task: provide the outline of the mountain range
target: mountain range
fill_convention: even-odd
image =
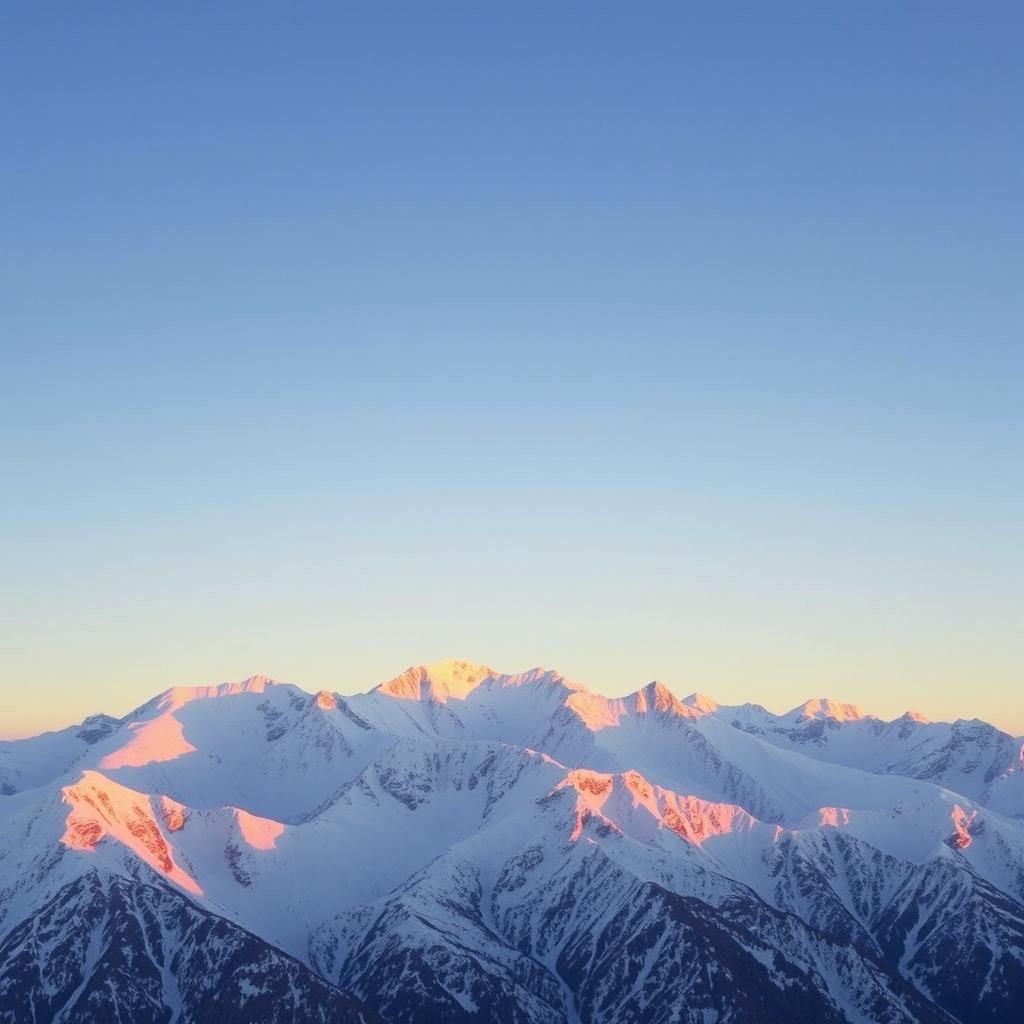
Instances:
[[[779,716],[757,705],[724,706],[698,693],[683,698],[658,681],[613,699],[542,668],[510,675],[460,660],[413,668],[364,694],[314,693],[260,676],[218,686],[170,689],[121,719],[98,714],[69,729],[0,744],[0,1023],[125,1021],[133,1024],[447,1021],[453,1024],[842,1024],[1001,1024],[1024,1016],[1024,743],[978,719],[935,724],[912,712],[887,722],[843,703],[817,698]]]

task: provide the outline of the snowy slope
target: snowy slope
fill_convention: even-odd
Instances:
[[[67,770],[92,746],[110,736],[121,724],[116,719],[100,714],[88,718],[79,725],[55,732],[48,732],[32,738],[18,741],[0,741],[0,795],[11,795],[24,789],[46,784]]]
[[[983,723],[932,724],[911,716],[884,723],[849,705],[818,698],[778,717],[753,704],[729,709],[698,693],[682,700],[664,683],[649,683],[619,698],[605,697],[548,669],[508,675],[464,661],[414,668],[364,694],[311,693],[258,676],[236,684],[168,690],[121,720],[98,716],[75,728],[0,746],[0,1021],[84,1021],[92,1006],[138,1020],[355,1020],[375,1012],[396,1023],[429,1019],[520,1024],[674,1021],[1000,1022],[1024,1001],[1024,815],[1015,802],[1021,776],[1019,743]]]
[[[763,709],[750,705],[734,708],[715,705],[707,711],[713,717],[785,749],[797,750],[813,758],[875,772],[916,778],[936,783],[1011,816],[1024,816],[1024,743],[978,719],[934,724],[912,710],[889,723],[864,713],[854,706],[821,699],[809,701],[785,715],[775,716]]]

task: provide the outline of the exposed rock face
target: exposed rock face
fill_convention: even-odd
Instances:
[[[169,1024],[173,1019],[208,1024],[241,1024],[254,1021],[297,1024],[319,1019],[351,1024],[375,1024],[380,1019],[366,1007],[325,982],[306,967],[232,923],[199,910],[185,898],[168,890],[92,871],[63,888],[31,918],[9,932],[0,949],[0,1019],[13,1024],[41,1024],[48,1021],[87,1024],[103,1021],[130,1021],[134,1024]]]

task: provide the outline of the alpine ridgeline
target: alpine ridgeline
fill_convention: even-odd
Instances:
[[[752,1024],[784,1020],[791,1024],[993,1024],[1018,1019],[1024,1002],[1024,752],[1019,741],[979,720],[934,724],[911,712],[889,723],[825,698],[777,716],[754,704],[727,708],[700,694],[682,699],[657,681],[618,699],[602,696],[547,670],[506,675],[464,661],[415,668],[363,695],[315,694],[261,677],[213,687],[171,689],[122,719],[94,715],[77,727],[0,745],[0,1017],[5,1024],[106,1021],[277,1024],[446,1021],[452,1024]]]

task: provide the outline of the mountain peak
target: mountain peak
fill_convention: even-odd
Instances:
[[[670,688],[663,682],[654,679],[632,695],[637,713],[642,714],[654,712],[674,712],[685,717],[694,717],[694,711],[677,698]]]
[[[477,682],[487,677],[495,674],[493,669],[485,665],[462,659],[441,659],[423,667],[433,679],[454,682],[470,681]]]
[[[157,707],[163,710],[173,711],[195,700],[232,696],[248,693],[263,693],[268,686],[280,685],[277,681],[267,676],[260,674],[235,682],[224,682],[219,684],[199,686],[173,686],[134,712],[133,715]]]
[[[901,716],[901,720],[923,724],[929,724],[930,720],[919,711],[909,709]]]
[[[413,666],[395,678],[378,686],[375,691],[400,699],[411,700],[431,699],[443,703],[450,699],[463,700],[485,679],[492,677],[497,673],[486,666],[463,660],[447,659],[427,665]]]
[[[494,675],[495,684],[505,687],[518,687],[536,685],[558,686],[571,691],[582,691],[588,689],[581,684],[569,680],[556,670],[536,667],[519,673]]]
[[[321,689],[315,696],[314,700],[316,705],[323,710],[333,710],[337,708],[337,695],[329,690]]]
[[[858,721],[865,717],[860,708],[853,704],[836,701],[826,697],[808,700],[790,713],[801,719],[828,719],[840,722]]]
[[[694,692],[683,699],[683,703],[689,707],[704,714],[712,714],[719,710],[720,706],[714,699],[700,692]]]
[[[221,684],[229,686],[236,685],[243,692],[260,691],[268,685],[272,685],[276,682],[272,677],[262,674],[256,674],[244,679],[239,684]]]

